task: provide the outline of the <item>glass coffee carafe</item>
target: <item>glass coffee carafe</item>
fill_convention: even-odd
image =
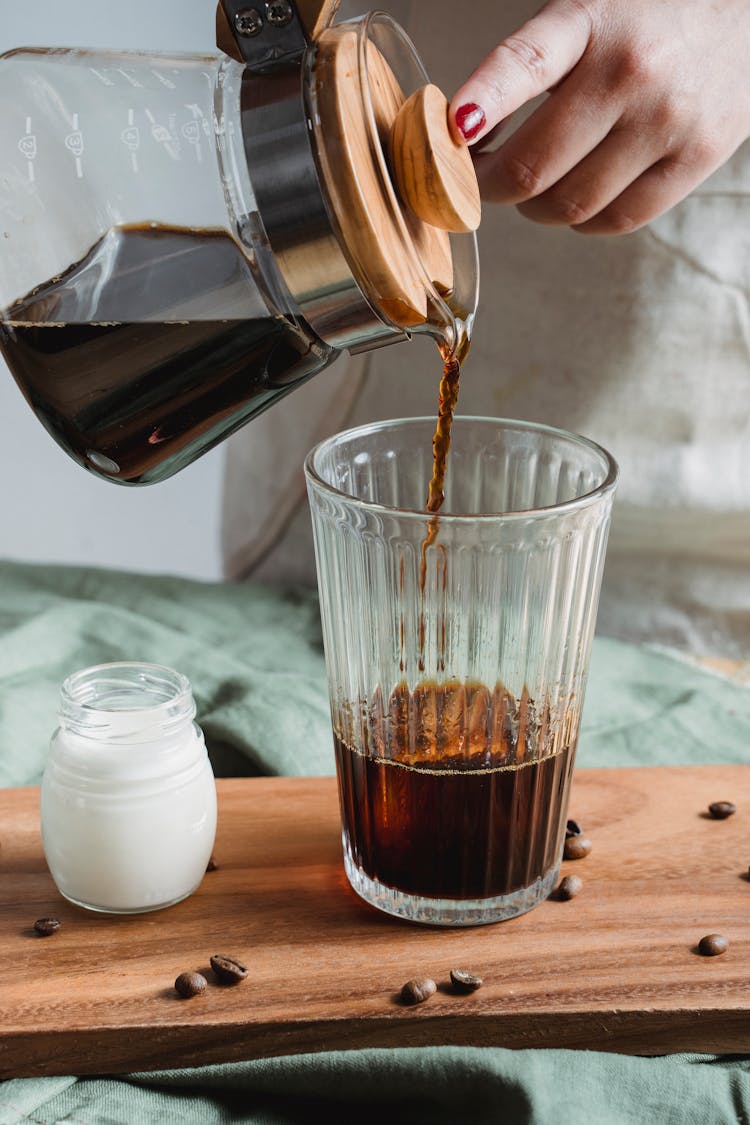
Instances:
[[[248,9],[224,0],[220,15],[236,35],[237,56],[188,57],[64,50],[16,50],[0,58],[0,97],[5,111],[0,126],[0,348],[31,407],[55,439],[75,460],[99,476],[124,484],[152,483],[170,476],[333,361],[344,350],[356,351],[404,340],[413,332],[430,332],[448,352],[460,350],[470,330],[477,299],[476,237],[428,224],[405,205],[396,187],[389,155],[389,132],[402,104],[428,81],[413,46],[396,23],[382,13],[310,31],[296,6],[283,0]]]

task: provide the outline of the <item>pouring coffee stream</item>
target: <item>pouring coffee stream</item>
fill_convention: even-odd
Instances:
[[[34,411],[58,443],[91,472],[121,484],[146,484],[169,477],[328,365],[345,349],[354,352],[405,340],[415,332],[432,335],[451,362],[466,350],[477,303],[476,239],[465,230],[478,223],[478,193],[468,151],[449,134],[446,99],[429,83],[410,41],[390,18],[379,14],[339,25],[331,22],[338,4],[307,1],[260,6],[258,31],[245,6],[222,0],[218,29],[232,32],[233,57],[197,58],[75,51],[16,51],[0,59],[0,93],[11,108],[0,128],[0,309],[0,347]],[[448,443],[450,420],[445,412],[436,453]]]

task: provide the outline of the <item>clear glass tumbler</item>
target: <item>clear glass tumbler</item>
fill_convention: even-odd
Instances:
[[[460,417],[455,420],[443,511],[436,520],[423,511],[432,465],[433,418],[402,419],[357,428],[328,439],[310,452],[305,466],[312,513],[342,821],[345,870],[354,889],[365,900],[388,913],[430,924],[471,925],[498,921],[526,911],[547,897],[558,878],[570,788],[617,471],[608,452],[585,438],[542,426],[513,421]]]

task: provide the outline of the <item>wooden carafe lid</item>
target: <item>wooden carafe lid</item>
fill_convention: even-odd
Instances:
[[[455,140],[449,127],[447,98],[438,87],[430,84],[419,88],[401,107],[392,126],[390,141],[391,165],[401,197],[419,218],[435,227],[455,233],[467,233],[478,230],[481,218],[481,199],[475,169],[467,146]]]
[[[428,322],[436,299],[451,293],[455,284],[450,234],[477,230],[481,213],[478,185],[468,148],[454,139],[449,128],[447,100],[437,87],[426,84],[407,99],[391,66],[372,40],[362,41],[361,28],[356,22],[331,25],[339,0],[298,0],[296,5],[309,42],[314,43],[312,130],[320,176],[330,212],[338,230],[340,242],[361,289],[382,318],[403,329],[413,328]],[[236,57],[234,38],[220,2],[217,21],[217,41],[221,49]]]
[[[446,100],[435,87],[426,87],[407,100],[391,67],[373,41],[366,41],[366,79],[361,73],[357,25],[343,24],[329,28],[318,38],[315,68],[315,92],[320,123],[316,137],[320,167],[344,246],[371,302],[383,316],[402,328],[413,328],[428,321],[430,287],[443,296],[453,291],[454,275],[449,230],[475,229],[479,221],[479,190],[468,150],[454,142],[449,130]]]

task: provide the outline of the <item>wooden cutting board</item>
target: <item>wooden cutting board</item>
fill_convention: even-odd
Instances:
[[[334,779],[263,779],[219,781],[220,817],[216,853],[218,865],[191,899],[163,912],[126,918],[92,915],[61,900],[45,868],[38,828],[38,789],[0,791],[0,1077],[119,1072],[189,1066],[287,1053],[380,1046],[463,1044],[515,1047],[573,1047],[647,1054],[680,1051],[750,1052],[750,766],[578,771],[570,809],[595,844],[590,857],[563,867],[584,879],[583,892],[570,902],[551,901],[512,921],[468,931],[410,925],[375,912],[349,889],[341,865],[336,788]],[[211,953],[235,955],[249,965],[251,977],[235,989],[211,985],[201,997],[180,1001],[171,985],[181,970],[207,968]],[[405,979],[428,974],[440,983],[438,993],[416,1009],[400,1006],[397,993]],[[481,973],[485,985],[471,996],[455,996],[446,985],[452,966]],[[713,959],[697,955],[699,937],[718,930],[729,938],[729,952]],[[739,811],[725,822],[709,819],[704,809],[715,800],[733,800]],[[36,917],[59,916],[63,927],[51,938],[39,938],[30,929]]]

